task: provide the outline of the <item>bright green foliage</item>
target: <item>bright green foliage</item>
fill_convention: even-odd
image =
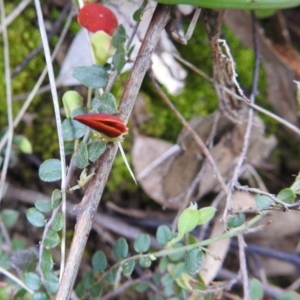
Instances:
[[[209,222],[214,216],[216,212],[216,209],[213,207],[204,207],[206,208],[199,209],[198,212],[198,225],[201,225]]]
[[[199,215],[197,210],[193,208],[189,207],[190,208],[185,209],[181,214],[178,221],[178,232],[182,235],[192,231],[194,229],[195,229],[198,224]]]
[[[78,92],[74,91],[67,91],[63,96],[62,100],[63,102],[64,110],[66,114],[66,117],[69,118],[72,116],[71,112],[79,108],[83,108],[83,99]]]

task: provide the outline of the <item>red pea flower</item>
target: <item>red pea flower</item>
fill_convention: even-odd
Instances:
[[[125,124],[119,117],[108,114],[100,113],[94,113],[90,114],[86,114],[80,115],[73,117],[73,119],[101,133],[110,138],[116,138],[126,133],[127,133],[128,129]]]
[[[112,36],[114,32],[118,25],[118,21],[115,15],[111,10],[104,6],[96,3],[86,3],[80,10],[77,17],[78,23],[85,28],[93,33],[101,30]]]

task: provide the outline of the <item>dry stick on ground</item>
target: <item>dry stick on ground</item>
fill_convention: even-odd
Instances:
[[[77,222],[66,266],[59,288],[56,299],[69,299],[77,274],[89,233],[92,227],[93,220],[109,175],[111,168],[117,149],[117,143],[109,143],[106,151],[97,162],[95,172],[96,174],[89,185],[82,201],[75,213],[77,213]],[[170,18],[171,6],[158,5],[155,11],[136,60],[131,73],[127,82],[125,88],[119,108],[121,118],[127,123],[143,79],[149,65],[151,57],[161,33],[161,32]]]

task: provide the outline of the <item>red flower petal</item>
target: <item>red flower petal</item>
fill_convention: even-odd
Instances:
[[[74,120],[78,121],[103,134],[111,138],[115,138],[120,136],[128,131],[128,129],[125,124],[121,119],[116,116],[115,116],[108,114],[104,114],[101,113],[97,114],[86,114],[77,116],[73,118]]]
[[[79,12],[77,18],[79,24],[87,29],[93,33],[101,30],[105,32],[111,36],[118,25],[118,21],[115,15],[111,10],[104,6],[96,3],[86,3],[83,7]]]

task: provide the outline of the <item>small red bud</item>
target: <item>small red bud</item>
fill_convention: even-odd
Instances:
[[[116,138],[122,135],[123,134],[127,133],[128,129],[125,124],[119,117],[108,114],[99,113],[95,114],[87,114],[79,115],[73,118],[74,120],[78,121],[99,132],[104,134],[105,135],[110,138]]]
[[[86,3],[80,10],[77,17],[78,23],[93,33],[101,30],[112,36],[114,32],[118,25],[118,21],[115,15],[111,10],[104,6],[96,3]]]

